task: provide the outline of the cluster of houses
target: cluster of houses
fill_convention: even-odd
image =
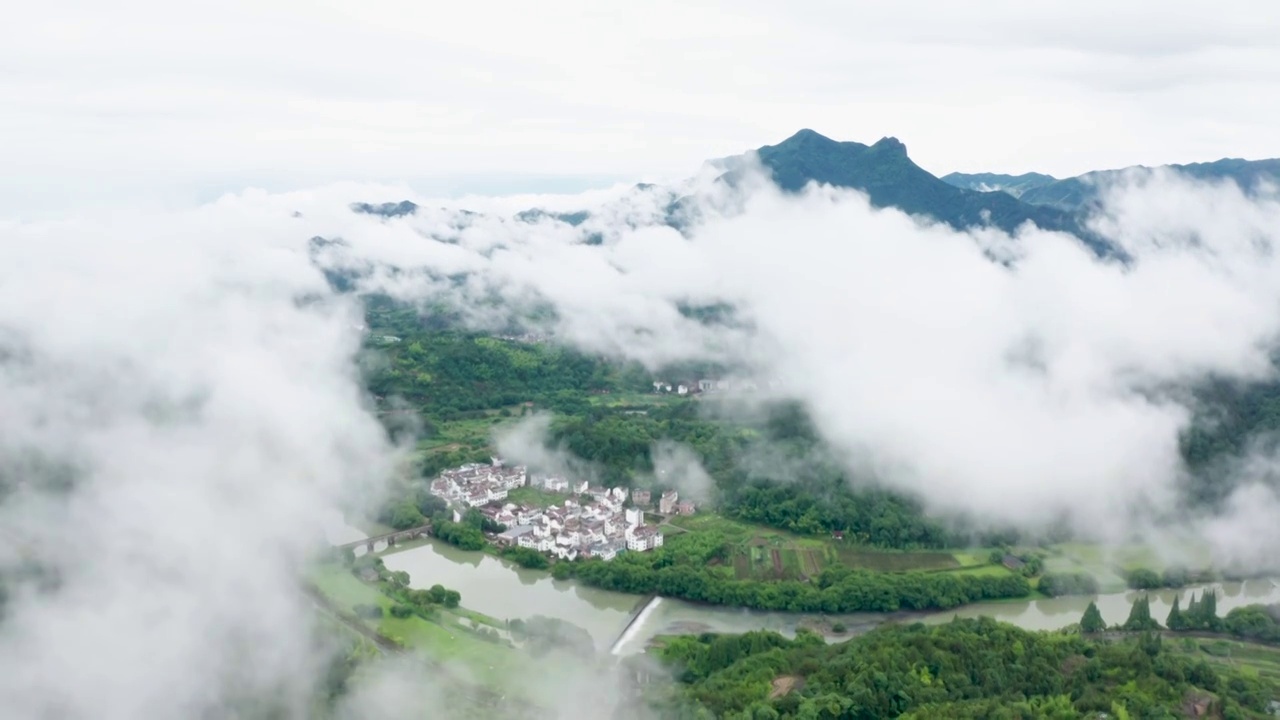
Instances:
[[[510,333],[494,335],[495,338],[507,341],[532,344],[548,342],[552,339],[552,335],[544,333],[529,332],[514,334]]]
[[[490,465],[475,463],[444,471],[430,486],[430,492],[453,506],[480,507],[505,500],[511,490],[524,486],[528,481],[527,467],[521,466],[506,466],[502,461],[495,458]]]
[[[673,393],[680,395],[693,395],[707,393],[735,391],[755,391],[760,389],[760,384],[752,380],[716,379],[702,379],[695,381],[673,383],[659,380],[652,382],[655,394]],[[776,384],[770,380],[765,385],[771,387]]]
[[[648,490],[627,490],[621,487],[606,488],[557,476],[532,476],[524,466],[508,466],[495,458],[491,464],[471,464],[444,472],[429,485],[431,493],[449,502],[460,519],[462,508],[476,508],[487,518],[507,529],[490,537],[497,544],[531,549],[565,560],[587,557],[611,560],[623,551],[644,552],[663,545],[663,537],[656,525],[645,523],[645,510],[651,507],[652,493]],[[506,501],[510,491],[526,485],[567,496],[563,501],[540,507]],[[676,490],[662,492],[658,500],[658,513],[666,515],[692,515],[697,509],[692,501],[680,499]]]

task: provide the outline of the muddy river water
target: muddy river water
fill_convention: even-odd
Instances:
[[[705,606],[670,598],[648,598],[590,588],[571,581],[554,580],[547,572],[524,569],[481,552],[463,551],[433,539],[415,547],[382,556],[387,569],[408,571],[412,586],[425,588],[438,583],[462,593],[463,606],[500,619],[525,618],[536,614],[567,620],[589,631],[599,647],[622,653],[638,652],[655,635],[688,632],[739,632],[767,628],[790,636],[803,625],[843,623],[850,633],[861,632],[889,619],[886,615],[873,613],[823,616]],[[1076,597],[973,604],[952,610],[914,616],[926,623],[946,622],[953,617],[989,616],[1032,630],[1058,629],[1077,622],[1090,600],[1096,601],[1107,624],[1123,622],[1139,593],[1130,591],[1089,597]],[[1184,607],[1190,594],[1216,588],[1220,615],[1239,605],[1280,602],[1280,582],[1265,579],[1236,583],[1224,583],[1150,592],[1152,616],[1163,621],[1176,594],[1181,594]],[[332,543],[350,542],[366,535],[336,518],[325,532]]]

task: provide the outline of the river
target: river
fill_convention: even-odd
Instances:
[[[640,651],[655,635],[708,632],[740,632],[765,628],[790,636],[801,626],[844,624],[846,635],[830,635],[835,639],[864,632],[892,617],[871,612],[824,616],[707,606],[669,598],[647,607],[642,617],[636,618],[643,597],[589,588],[572,581],[556,581],[546,572],[523,569],[481,552],[463,551],[433,539],[418,546],[382,556],[387,569],[407,571],[413,587],[427,588],[438,583],[461,592],[463,606],[500,619],[523,618],[538,614],[563,619],[586,629],[601,649],[612,647],[633,618],[637,619],[614,649],[621,655]],[[942,624],[954,617],[990,616],[1032,630],[1054,630],[1078,622],[1089,601],[1096,601],[1107,624],[1123,623],[1138,592],[1130,591],[1097,596],[982,603],[942,612],[901,615],[902,619]],[[1280,583],[1266,579],[1235,583],[1220,583],[1177,590],[1150,591],[1152,616],[1163,623],[1175,595],[1181,593],[1184,608],[1191,594],[1216,589],[1220,615],[1242,605],[1280,603]],[[331,543],[348,542],[367,536],[340,521],[325,532]]]
[[[437,540],[428,540],[416,547],[381,555],[388,570],[409,572],[411,586],[425,588],[438,583],[462,593],[462,606],[502,620],[540,615],[564,619],[587,630],[601,649],[608,648],[626,625],[644,597],[590,588],[571,581],[554,580],[547,572],[528,570],[481,552],[464,551]]]
[[[1133,602],[1144,593],[1149,597],[1152,617],[1163,624],[1175,596],[1181,596],[1182,607],[1186,609],[1191,593],[1201,595],[1208,589],[1217,590],[1217,608],[1220,616],[1237,607],[1252,604],[1270,604],[1280,602],[1280,584],[1270,579],[1257,579],[1244,582],[1217,583],[1194,586],[1178,590],[1134,591],[1107,594],[1091,597],[1078,596],[1015,602],[979,603],[925,617],[924,622],[945,622],[956,616],[965,617],[989,616],[1032,630],[1046,630],[1059,629],[1078,621],[1090,601],[1095,601],[1104,620],[1108,625],[1123,623],[1128,616]]]

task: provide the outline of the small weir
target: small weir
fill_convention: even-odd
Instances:
[[[662,601],[662,597],[654,595],[648,600],[627,624],[610,648],[610,654],[619,655],[622,649],[643,626],[647,619]]]
[[[641,608],[622,631],[622,632],[609,648],[609,655],[618,655],[635,634],[639,633],[645,622],[662,601],[661,597],[653,596]]]

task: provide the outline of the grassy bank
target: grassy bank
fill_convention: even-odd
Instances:
[[[448,662],[461,666],[477,682],[493,689],[510,688],[512,677],[528,672],[531,662],[529,658],[515,649],[479,638],[459,623],[459,618],[466,618],[483,625],[501,628],[506,625],[480,613],[464,609],[440,610],[438,622],[415,615],[404,618],[391,617],[390,610],[395,603],[378,589],[361,581],[344,568],[329,564],[313,568],[306,576],[325,597],[342,610],[352,613],[357,605],[370,605],[382,608],[383,618],[361,620],[367,627],[411,650],[421,652],[439,662]]]

